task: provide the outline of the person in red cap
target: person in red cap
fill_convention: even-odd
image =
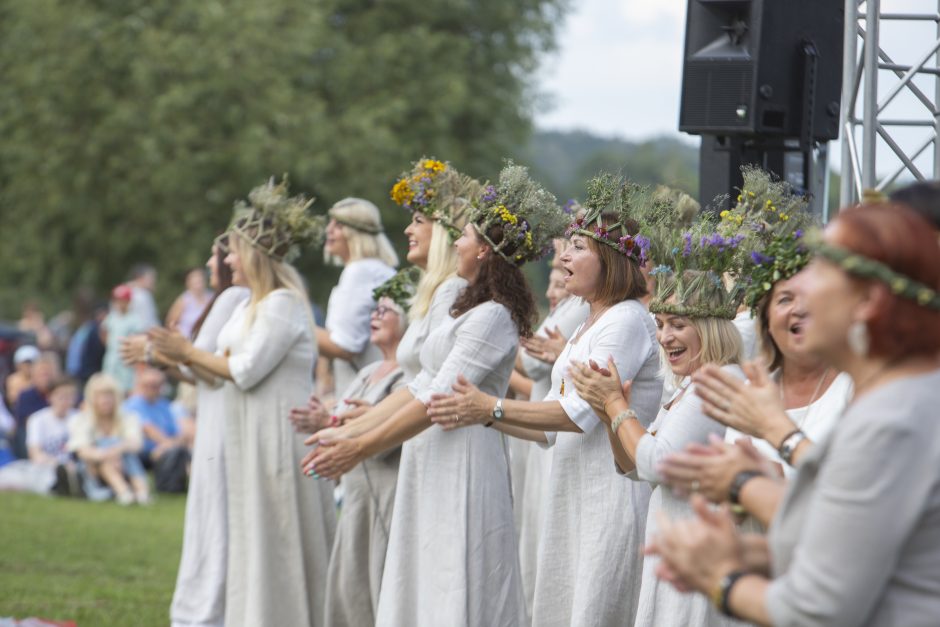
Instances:
[[[132,368],[124,364],[120,355],[121,339],[133,335],[144,332],[146,328],[136,315],[130,311],[130,304],[132,296],[132,288],[126,284],[121,284],[113,288],[111,295],[111,308],[101,327],[102,340],[106,347],[102,371],[112,376],[118,383],[124,395],[133,387],[134,375]]]

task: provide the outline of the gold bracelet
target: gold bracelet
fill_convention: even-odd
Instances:
[[[639,419],[635,411],[628,408],[615,416],[611,423],[611,430],[615,435],[623,422],[629,419]]]

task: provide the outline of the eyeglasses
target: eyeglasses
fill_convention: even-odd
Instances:
[[[372,310],[372,314],[379,319],[383,319],[386,314],[390,312],[397,315],[398,312],[393,308],[385,306],[380,306]]]

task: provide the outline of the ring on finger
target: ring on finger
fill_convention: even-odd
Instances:
[[[696,494],[699,490],[700,486],[700,482],[697,480],[693,480],[691,483],[691,491]]]
[[[457,423],[460,421],[459,415],[455,414],[453,418],[453,420],[456,424]]]

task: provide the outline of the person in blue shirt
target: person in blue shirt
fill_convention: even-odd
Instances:
[[[165,381],[165,376],[159,369],[147,368],[139,372],[134,394],[125,401],[123,407],[125,412],[136,414],[139,418],[144,435],[144,445],[140,455],[145,467],[152,468],[163,455],[176,448],[191,449],[194,430],[191,419],[176,420],[170,401],[161,394]]]

